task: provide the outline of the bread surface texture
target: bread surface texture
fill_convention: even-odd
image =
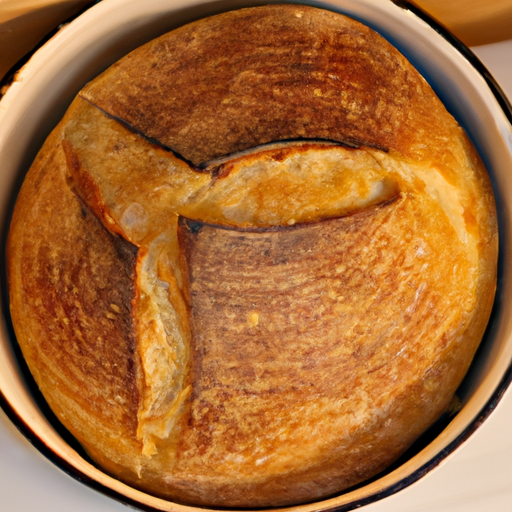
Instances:
[[[218,507],[275,507],[319,500],[361,483],[390,467],[446,409],[470,364],[487,325],[495,293],[498,237],[494,200],[488,174],[468,138],[417,71],[395,48],[366,26],[335,12],[298,5],[271,5],[228,12],[187,24],[133,51],[83,88],[42,148],[27,175],[16,204],[8,240],[8,274],[12,317],[19,345],[40,390],[62,424],[77,438],[94,462],[114,477],[150,494],[180,503]]]

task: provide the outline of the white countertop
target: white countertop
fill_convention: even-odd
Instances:
[[[359,509],[365,512],[480,512],[484,510],[495,512],[512,512],[512,389],[509,389],[496,409],[469,441],[432,472],[411,486],[379,502]],[[0,512],[127,512],[132,509],[97,492],[74,480],[47,460],[23,437],[0,409]],[[472,48],[491,72],[508,96],[512,100],[512,39],[504,42]]]

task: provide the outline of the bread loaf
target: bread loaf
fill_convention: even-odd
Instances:
[[[226,12],[179,28],[130,53],[84,87],[40,151],[25,180],[16,204],[8,240],[8,271],[12,320],[24,357],[49,406],[101,469],[132,486],[163,498],[189,504],[230,507],[281,506],[321,499],[365,481],[387,468],[445,411],[471,362],[488,322],[496,286],[497,226],[493,194],[487,172],[471,143],[422,77],[396,49],[369,28],[336,12],[298,5],[273,5]]]

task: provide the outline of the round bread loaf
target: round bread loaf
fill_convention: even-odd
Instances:
[[[23,355],[50,408],[101,468],[132,486],[169,500],[209,506],[261,507],[286,505],[319,499],[363,482],[388,467],[445,411],[470,364],[488,322],[496,286],[497,226],[493,194],[487,173],[467,137],[416,70],[396,49],[366,26],[335,12],[298,5],[273,5],[228,12],[183,26],[141,47],[120,60],[81,91],[34,161],[18,197],[8,241],[8,269],[12,318]]]

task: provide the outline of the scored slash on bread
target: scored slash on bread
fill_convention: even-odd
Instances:
[[[12,317],[23,354],[51,409],[101,467],[132,486],[165,498],[209,506],[279,506],[322,498],[357,484],[386,468],[445,410],[472,359],[486,325],[494,297],[497,250],[496,214],[488,176],[474,148],[419,74],[396,50],[365,26],[338,14],[304,6],[280,5],[234,11],[184,26],[131,53],[83,89],[34,162],[18,199],[9,236],[9,277]]]

